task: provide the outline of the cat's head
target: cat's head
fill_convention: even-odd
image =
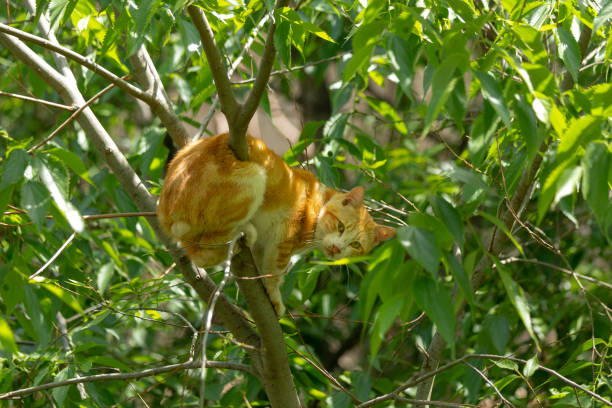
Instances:
[[[364,187],[356,187],[347,193],[338,192],[329,199],[320,211],[315,232],[315,239],[318,243],[321,250],[329,257],[335,259],[365,255],[377,244],[392,237],[396,233],[394,228],[380,225],[376,223],[363,205]]]

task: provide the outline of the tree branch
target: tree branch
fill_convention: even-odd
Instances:
[[[97,150],[103,157],[106,162],[137,207],[142,212],[156,212],[156,204],[143,183],[98,120],[90,108],[86,108],[76,119]],[[9,35],[5,34],[0,29],[0,42],[6,46],[15,56],[40,75],[43,80],[59,93],[65,103],[78,106],[86,103],[76,86],[70,83],[61,75],[22,42]],[[148,221],[162,243],[167,247],[170,254],[185,279],[196,291],[202,300],[207,301],[216,288],[214,282],[206,275],[200,275],[195,269],[184,253],[163,233],[156,218],[151,217]],[[256,364],[260,357],[252,350],[259,348],[259,337],[237,307],[230,302],[224,295],[219,298],[222,307],[217,311],[216,317],[219,322],[233,333],[239,341],[252,347],[247,349]]]
[[[76,110],[77,107],[60,104],[55,103],[48,101],[27,96],[0,91],[0,96],[12,97],[13,98],[33,102],[52,107],[72,112]]]
[[[179,148],[188,143],[189,139],[189,135],[183,124],[174,111],[172,104],[164,88],[163,84],[155,67],[144,45],[142,45],[136,54],[132,55],[129,59],[133,69],[134,78],[145,91],[150,94],[154,102],[149,104],[154,113],[159,117],[162,123],[167,130],[175,145]]]
[[[235,61],[232,64],[228,73],[228,78],[231,78],[235,70],[241,62],[245,53],[249,50],[254,40],[257,36],[260,30],[268,19],[270,15],[265,15],[254,29]],[[214,113],[219,102],[219,95],[217,94],[214,99],[209,111],[203,121],[194,138],[194,139],[198,139],[202,136],[208,125]]]
[[[196,361],[190,361],[182,363],[169,365],[153,368],[131,373],[120,373],[100,374],[73,378],[66,380],[39,385],[5,393],[0,395],[0,400],[7,399],[13,399],[31,394],[37,392],[59,387],[75,384],[94,382],[125,380],[135,379],[157,375],[177,370],[192,369],[196,369],[200,366],[200,362]],[[256,374],[251,366],[245,364],[217,361],[207,361],[207,367],[211,368],[237,370],[256,376]]]
[[[193,5],[189,5],[187,10],[191,18],[199,33],[204,51],[217,89],[217,93],[221,102],[221,108],[227,119],[231,130],[240,107],[231,88],[231,84],[219,49],[216,44],[212,30],[204,13],[200,7]]]
[[[86,67],[104,78],[129,94],[150,104],[153,102],[153,98],[148,94],[137,87],[122,79],[118,76],[109,71],[100,65],[90,61],[79,54],[64,47],[57,45],[50,41],[45,39],[11,27],[0,22],[0,33],[4,34],[5,39],[8,35],[16,37],[23,41],[26,41],[38,45],[62,55]]]
[[[259,69],[252,89],[238,116],[235,135],[236,141],[240,138],[244,138],[249,123],[258,107],[269,80],[270,74],[275,60],[276,52],[274,44],[274,33],[276,29],[276,21],[272,20],[270,24]],[[286,7],[289,0],[277,0],[275,9]],[[230,131],[230,145],[232,136]]]
[[[237,282],[241,292],[245,299],[250,313],[258,329],[261,339],[261,378],[272,407],[291,408],[296,408],[300,407],[292,375],[289,367],[287,354],[282,331],[279,324],[277,316],[260,279],[238,279]],[[235,275],[242,277],[257,277],[259,274],[250,250],[243,249],[240,253],[233,258],[232,263]]]

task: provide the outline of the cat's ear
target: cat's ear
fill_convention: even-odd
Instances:
[[[376,244],[380,242],[385,241],[393,237],[394,236],[396,231],[395,228],[381,225],[376,225],[375,231],[376,235],[375,242]]]
[[[346,195],[342,202],[344,206],[350,205],[356,208],[360,207],[363,202],[365,190],[362,186],[358,186],[349,191]]]

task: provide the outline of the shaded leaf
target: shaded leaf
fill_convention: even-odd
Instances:
[[[436,284],[430,277],[420,277],[415,280],[413,294],[416,303],[424,310],[427,315],[434,323],[447,344],[453,347],[455,338],[455,318],[450,295],[443,284]]]
[[[446,259],[450,269],[464,296],[470,305],[474,305],[473,289],[472,288],[471,283],[462,265],[456,257],[450,253],[446,253]]]
[[[27,211],[28,215],[37,226],[41,228],[47,214],[48,208],[50,201],[50,196],[48,191],[41,183],[34,181],[30,181],[22,185],[21,192],[21,206]]]
[[[509,298],[512,304],[515,308],[519,316],[537,347],[540,350],[539,342],[533,328],[530,315],[528,302],[521,287],[515,282],[502,264],[496,263],[497,268],[504,287]]]
[[[402,245],[409,254],[414,259],[435,277],[437,276],[439,261],[440,263],[440,253],[433,232],[411,226],[403,226],[397,230],[397,235]]]
[[[403,304],[405,296],[404,294],[398,294],[390,299],[384,299],[381,307],[379,308],[378,313],[372,332],[370,347],[371,358],[375,357],[383,340],[385,335],[391,326],[393,322],[400,314]]]
[[[495,79],[487,73],[474,70],[473,73],[478,79],[481,85],[483,96],[490,103],[503,120],[507,127],[510,127],[510,114],[505,104],[501,90],[498,85],[498,80]]]
[[[602,143],[594,142],[587,145],[585,154],[582,159],[583,179],[583,195],[591,208],[600,221],[604,219],[606,212],[610,207],[610,201],[608,197],[610,189],[608,185],[608,173],[610,166],[610,158],[611,154],[607,146]]]
[[[435,196],[431,201],[434,212],[443,222],[455,239],[459,247],[463,249],[464,241],[464,234],[462,218],[458,211],[447,201],[443,198],[439,196]]]
[[[2,177],[0,185],[0,190],[4,189],[10,185],[17,182],[24,177],[24,172],[29,161],[29,156],[24,149],[16,149],[11,151],[6,162],[2,173]]]

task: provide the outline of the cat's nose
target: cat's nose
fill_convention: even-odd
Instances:
[[[340,253],[340,249],[336,245],[332,245],[329,250],[332,256],[337,254]]]

